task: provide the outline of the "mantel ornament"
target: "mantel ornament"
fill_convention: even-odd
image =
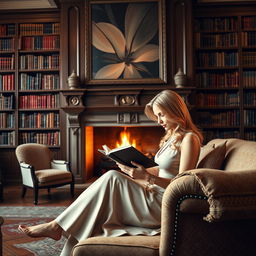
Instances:
[[[175,84],[177,88],[184,87],[186,86],[187,79],[185,74],[184,73],[181,68],[179,68],[177,73],[175,74],[174,79]]]
[[[80,84],[80,82],[79,75],[78,77],[76,73],[73,69],[73,71],[69,77],[68,78],[68,85],[70,89],[74,89],[79,88]]]

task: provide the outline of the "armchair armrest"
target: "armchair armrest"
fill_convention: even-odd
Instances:
[[[225,220],[256,218],[256,170],[228,171],[226,172],[221,170],[205,169],[195,169],[178,175],[177,180],[181,177],[187,177],[192,176],[199,185],[204,194],[208,198],[209,208],[209,213],[204,219],[209,222]]]
[[[52,160],[51,163],[51,168],[56,169],[67,171],[70,171],[69,164],[70,163],[63,160]]]
[[[169,255],[173,247],[172,247],[176,240],[177,232],[178,218],[180,212],[195,214],[200,214],[204,216],[208,213],[209,205],[205,196],[199,184],[196,180],[194,176],[186,176],[182,177],[173,179],[166,189],[164,193],[162,202],[161,221],[161,227],[160,250],[160,255]]]
[[[21,162],[20,165],[21,168],[27,169],[31,169],[32,167],[32,166],[24,162]]]
[[[171,251],[175,248],[175,244],[177,233],[179,216],[181,213],[190,214],[198,214],[206,221],[210,222],[240,219],[256,218],[256,170],[230,171],[227,172],[219,170],[209,169],[195,169],[183,173],[174,178],[164,192],[162,203],[161,229],[160,250],[160,255],[169,255]]]
[[[37,177],[36,178],[34,167],[24,162],[21,162],[20,165],[21,172],[22,176],[22,180],[24,185],[32,187],[34,186],[34,184],[38,182]]]

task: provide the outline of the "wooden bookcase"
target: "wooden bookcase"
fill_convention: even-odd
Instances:
[[[256,140],[256,134],[255,130],[256,126],[256,9],[246,5],[232,6],[228,4],[224,5],[205,5],[201,4],[194,8],[194,57],[195,69],[196,97],[197,123],[202,129],[204,133],[206,142],[213,138],[220,138],[233,137],[251,140]]]
[[[0,24],[0,145],[15,146],[15,118],[16,114],[15,107],[15,48],[16,24],[12,23],[5,24]]]
[[[40,143],[48,145],[51,147],[60,147],[60,97],[59,93],[60,89],[60,23],[58,19],[37,19],[35,18],[17,22],[0,24],[0,147],[15,147],[20,144],[27,143]]]

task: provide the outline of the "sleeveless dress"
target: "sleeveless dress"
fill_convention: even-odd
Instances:
[[[153,185],[149,188],[144,184],[138,182],[123,174],[118,171],[110,170],[100,177],[83,192],[66,210],[55,219],[69,237],[62,251],[61,256],[69,255],[74,245],[80,241],[95,236],[115,237],[125,235],[155,235],[160,233],[161,215],[161,202],[165,189],[157,185]],[[160,149],[155,156],[155,161],[159,166],[159,177],[172,178],[179,172],[180,152],[171,146],[174,139],[170,138]]]

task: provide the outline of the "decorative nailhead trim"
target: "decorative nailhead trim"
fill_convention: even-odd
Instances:
[[[185,195],[179,199],[176,206],[175,212],[174,229],[174,236],[171,248],[170,256],[174,256],[175,255],[176,243],[177,239],[178,223],[178,219],[180,211],[180,206],[183,200],[190,198],[203,200],[207,200],[207,198],[206,196],[196,195]]]

